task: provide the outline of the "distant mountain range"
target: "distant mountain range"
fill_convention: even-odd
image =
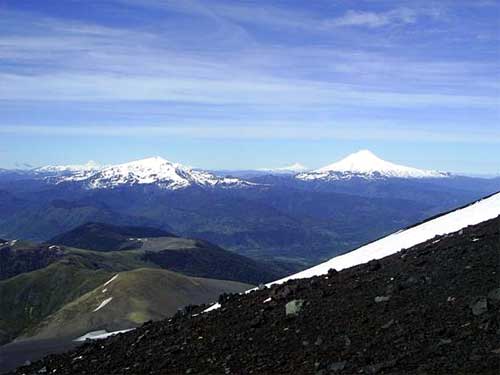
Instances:
[[[260,260],[271,261],[290,271],[296,271],[353,248],[427,217],[459,206],[483,196],[500,190],[500,179],[471,178],[407,167],[384,161],[366,150],[355,153],[336,163],[310,172],[282,173],[282,169],[266,171],[214,173],[195,169],[157,157],[117,165],[101,166],[93,162],[82,166],[48,166],[28,171],[1,171],[0,176],[0,237],[8,239],[21,239],[45,241],[88,222],[97,222],[126,226],[153,227],[182,236],[207,240],[234,252]],[[292,167],[285,170],[301,169],[297,165]]]
[[[265,173],[278,174],[294,174],[306,171],[308,168],[303,165],[299,163],[294,163],[292,164],[287,166],[274,168],[262,168],[257,170],[263,172]]]
[[[250,187],[253,183],[244,179],[265,175],[292,175],[302,181],[330,181],[347,180],[355,178],[374,179],[389,179],[393,178],[408,179],[415,179],[446,178],[452,176],[451,173],[420,169],[401,165],[383,160],[368,150],[360,150],[336,162],[315,170],[310,171],[303,165],[299,163],[294,163],[288,166],[273,168],[263,168],[252,170],[231,170],[210,172],[192,168],[157,157],[153,157],[116,165],[100,165],[92,160],[82,165],[50,165],[29,170],[12,170],[0,169],[0,175],[36,176],[52,183],[79,182],[90,188],[96,189],[115,188],[120,186],[147,185],[155,184],[165,189],[175,190],[195,186],[208,188],[221,187]]]
[[[425,170],[399,165],[381,159],[368,150],[362,150],[348,156],[337,162],[315,170],[308,172],[306,167],[299,163],[294,163],[288,166],[273,168],[262,168],[254,170],[238,171],[221,171],[213,173],[190,168],[178,163],[171,162],[160,157],[153,157],[122,164],[106,166],[102,166],[93,161],[80,165],[66,165],[46,166],[30,170],[12,171],[27,175],[32,174],[47,178],[53,177],[48,180],[56,183],[67,182],[84,182],[88,188],[111,188],[123,185],[141,185],[156,184],[164,188],[174,190],[184,188],[195,185],[205,187],[240,187],[252,185],[237,178],[219,177],[215,174],[227,175],[232,174],[252,176],[266,174],[291,174],[304,181],[321,179],[328,180],[349,179],[353,177],[374,178],[442,178],[449,177],[449,173]],[[3,169],[3,173],[9,172]]]

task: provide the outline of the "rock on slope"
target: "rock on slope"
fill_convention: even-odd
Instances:
[[[498,282],[498,263],[500,248],[500,217],[420,244],[380,260],[308,279],[292,280],[244,295],[226,295],[219,298],[222,308],[206,314],[178,314],[171,320],[146,324],[134,331],[101,341],[86,344],[74,351],[62,355],[50,356],[41,361],[17,370],[18,374],[56,373],[60,374],[197,373],[210,374],[217,373],[350,374],[450,374],[497,374],[500,363],[499,325],[500,293]]]

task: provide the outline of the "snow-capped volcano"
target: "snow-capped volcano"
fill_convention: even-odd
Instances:
[[[97,171],[84,179],[77,175],[65,177],[61,178],[59,182],[70,182],[78,181],[84,184],[91,189],[98,189],[113,188],[121,186],[144,185],[149,185],[153,184],[165,189],[174,190],[185,188],[191,186],[214,187],[242,187],[254,185],[250,183],[236,178],[221,178],[204,171],[195,170],[177,163],[171,162],[160,157],[149,158],[122,164],[107,167]]]
[[[259,169],[259,171],[272,173],[281,174],[291,174],[303,172],[307,170],[307,167],[299,163],[294,163],[292,164],[287,166],[275,168],[263,168]]]
[[[419,169],[400,165],[383,160],[368,150],[362,150],[348,156],[340,161],[310,172],[302,173],[296,176],[298,179],[306,181],[313,180],[332,180],[349,179],[353,177],[358,177],[367,179],[386,178],[434,178],[447,177],[448,174],[436,171]]]

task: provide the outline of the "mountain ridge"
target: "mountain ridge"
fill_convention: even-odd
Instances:
[[[238,188],[254,186],[255,184],[237,178],[225,177],[219,177],[206,171],[196,170],[178,163],[171,162],[160,157],[151,157],[148,158],[102,168],[90,173],[77,174],[68,176],[60,176],[55,182],[59,184],[61,183],[76,182],[81,183],[89,189],[111,189],[123,186],[146,185],[156,185],[164,189],[171,190],[178,190],[193,186],[208,188]]]

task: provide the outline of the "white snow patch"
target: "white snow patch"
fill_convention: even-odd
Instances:
[[[292,164],[287,166],[275,168],[261,168],[257,170],[260,171],[273,173],[282,174],[298,173],[302,172],[307,171],[308,168],[303,165],[299,163],[294,163]]]
[[[13,240],[10,242],[10,246],[14,246],[17,242],[19,240]]]
[[[108,280],[104,285],[103,283],[104,288],[106,286],[117,278],[119,274],[114,275],[110,280]]]
[[[206,309],[203,311],[201,312],[204,313],[205,313],[219,309],[221,306],[221,304],[220,303],[216,303],[214,304],[210,307]]]
[[[108,304],[113,298],[114,297],[110,297],[106,299],[102,302],[101,303],[97,308],[92,311],[95,312],[96,312]]]
[[[92,340],[103,339],[117,334],[124,333],[134,330],[136,328],[132,328],[130,329],[120,330],[118,331],[108,332],[104,330],[92,331],[74,340],[75,341],[85,341],[88,339]]]
[[[102,291],[102,293],[106,293],[107,292],[107,288],[104,288]]]
[[[50,165],[38,168],[34,170],[35,172],[48,173],[76,172],[89,171],[93,171],[98,170],[103,167],[96,162],[91,160],[85,164],[81,165],[58,165],[54,166]]]
[[[476,202],[468,206],[443,215],[401,232],[398,232],[366,245],[346,254],[335,257],[323,263],[311,268],[279,280],[267,284],[267,286],[278,283],[283,283],[291,279],[309,278],[315,276],[327,274],[329,269],[336,269],[337,271],[367,262],[374,259],[379,259],[398,252],[429,240],[436,236],[448,234],[458,231],[468,226],[477,224],[500,216],[500,192],[492,196]]]
[[[481,240],[478,238],[474,238],[473,237],[472,242],[476,242]]]
[[[271,301],[273,299],[270,297],[268,298],[263,301],[263,303],[267,303]]]

